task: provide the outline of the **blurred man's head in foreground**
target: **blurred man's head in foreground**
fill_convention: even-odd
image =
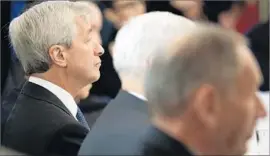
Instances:
[[[243,36],[232,31],[212,25],[198,25],[196,29],[191,33],[179,39],[169,48],[152,60],[152,65],[146,76],[145,87],[146,98],[148,99],[150,109],[153,122],[158,127],[183,142],[193,152],[200,155],[243,155],[246,151],[246,143],[253,133],[254,128],[258,119],[265,116],[265,110],[255,93],[258,89],[262,80],[261,73],[255,60],[247,45],[246,40]]]

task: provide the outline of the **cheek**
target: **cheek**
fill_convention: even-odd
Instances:
[[[71,54],[72,65],[77,69],[74,69],[79,71],[79,69],[87,70],[88,69],[92,66],[89,65],[93,65],[93,47],[92,49],[90,45],[81,45],[81,47],[76,50],[72,56]]]

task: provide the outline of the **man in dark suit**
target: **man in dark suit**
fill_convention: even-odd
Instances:
[[[179,37],[183,35],[194,26],[194,23],[188,19],[166,12],[153,12],[136,17],[121,28],[116,38],[114,49],[114,66],[120,76],[122,83],[122,89],[114,100],[111,101],[101,114],[92,128],[91,131],[85,140],[80,150],[79,155],[138,155],[141,153],[138,149],[141,138],[144,134],[145,130],[149,125],[147,106],[145,103],[146,99],[143,92],[143,87],[145,72],[147,70],[150,59],[157,51],[155,50],[161,50],[167,46],[169,40],[175,37]],[[163,35],[156,35],[161,32],[165,32]],[[163,23],[159,23],[162,19]]]
[[[95,82],[100,76],[99,68],[101,64],[99,57],[103,54],[103,50],[98,41],[96,33],[91,22],[93,18],[89,4],[84,2],[56,1],[47,1],[34,6],[16,18],[10,23],[9,30],[10,39],[16,53],[28,78],[18,96],[5,125],[3,136],[2,144],[7,147],[26,154],[35,155],[77,155],[78,150],[83,140],[89,131],[89,128],[83,116],[74,99],[80,90],[91,83]]]
[[[191,33],[177,41],[162,53],[152,59],[152,65],[149,69],[145,83],[145,92],[150,110],[152,126],[148,129],[141,147],[143,156],[158,156],[197,155],[244,155],[247,150],[247,142],[253,134],[254,128],[258,119],[265,117],[266,113],[265,109],[256,94],[262,80],[260,70],[256,63],[255,59],[248,47],[245,38],[231,30],[226,29],[211,25],[198,25],[196,29]]]

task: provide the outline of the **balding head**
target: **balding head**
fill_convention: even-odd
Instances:
[[[176,136],[180,137],[189,143],[192,148],[203,155],[219,154],[226,155],[233,155],[244,154],[245,150],[245,144],[251,135],[257,119],[261,117],[265,116],[265,111],[255,94],[260,84],[261,78],[260,71],[253,56],[248,48],[246,40],[243,36],[235,32],[212,25],[203,25],[199,24],[196,30],[179,39],[166,50],[166,52],[154,58],[150,69],[147,73],[145,84],[145,91],[154,121],[159,124],[161,120],[166,121],[167,126],[162,127]],[[196,134],[197,129],[200,129],[200,133]],[[193,142],[195,138],[197,143]]]
[[[144,76],[145,71],[147,68],[148,61],[156,54],[162,52],[165,47],[167,47],[171,40],[177,37],[180,37],[192,30],[195,25],[192,21],[186,18],[179,16],[173,14],[168,12],[152,12],[136,17],[128,22],[125,26],[121,28],[116,37],[115,44],[113,49],[114,53],[114,65],[118,73],[122,76],[130,75],[133,77],[139,77]]]
[[[168,12],[152,12],[146,14],[135,17],[125,24],[119,31],[116,37],[115,42],[113,49],[113,60],[114,66],[120,77],[122,82],[122,88],[126,90],[135,92],[139,94],[143,94],[143,83],[146,71],[151,63],[151,60],[153,56],[157,55],[157,53],[163,53],[166,48],[170,43],[170,41],[177,37],[180,37],[192,30],[196,25],[190,20],[184,17],[178,16]]]
[[[181,111],[185,111],[186,104],[192,92],[204,84],[209,84],[214,85],[222,90],[226,87],[233,85],[238,74],[240,63],[238,56],[237,48],[241,45],[242,46],[246,45],[245,39],[238,34],[210,25],[200,25],[196,30],[182,38],[177,40],[171,47],[167,49],[166,55],[162,54],[157,57],[153,60],[153,65],[148,74],[145,84],[147,97],[150,103],[154,104],[153,108],[159,109],[164,113],[172,115],[173,114],[179,114],[179,106]],[[169,103],[174,105],[170,107]]]

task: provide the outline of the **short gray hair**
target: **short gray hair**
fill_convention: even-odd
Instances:
[[[66,1],[47,1],[36,5],[28,9],[23,13],[19,16],[12,20],[9,27],[9,34],[11,42],[17,56],[21,63],[26,74],[30,75],[34,73],[39,73],[46,72],[50,67],[51,63],[52,63],[48,53],[49,48],[53,45],[61,45],[65,46],[69,48],[70,47],[75,36],[77,31],[76,27],[75,18],[76,16],[80,16],[90,21],[91,12],[87,3],[72,2]]]
[[[180,16],[167,12],[151,12],[136,17],[132,19],[124,26],[120,29],[116,37],[115,42],[113,49],[113,61],[115,68],[119,75],[128,75],[134,77],[139,77],[144,78],[145,71],[148,67],[147,63],[151,58],[154,55],[159,52],[163,52],[162,50],[169,44],[170,40],[183,35],[187,33],[191,28],[195,27],[195,24],[190,20],[184,17]]]
[[[180,116],[184,111],[191,97],[191,93],[204,84],[209,84],[217,87],[218,91],[231,91],[231,87],[235,85],[239,71],[240,63],[237,52],[239,45],[246,45],[246,40],[240,35],[234,32],[212,25],[199,24],[196,30],[176,42],[176,43],[170,46],[174,47],[167,49],[167,53],[157,56],[153,60],[152,65],[147,73],[145,81],[145,93],[149,103],[152,113],[156,112],[170,116]]]

